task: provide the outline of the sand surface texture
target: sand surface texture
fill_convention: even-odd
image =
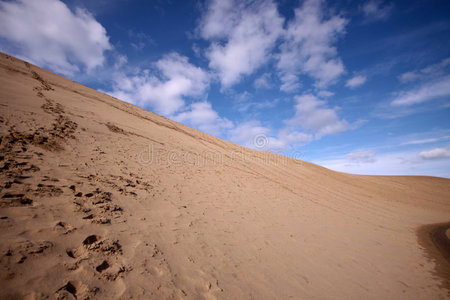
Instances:
[[[12,57],[0,54],[0,298],[59,299],[326,299],[445,299],[450,296],[445,271],[447,261],[431,248],[434,244],[417,238],[422,225],[450,222],[450,179],[428,177],[358,176],[331,171],[313,164],[239,146],[208,135],[121,101]]]

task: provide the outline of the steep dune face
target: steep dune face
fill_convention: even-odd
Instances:
[[[443,299],[448,297],[448,280],[438,272],[437,265],[447,263],[436,256],[431,256],[417,238],[418,228],[423,225],[450,221],[450,179],[426,177],[359,176],[335,172],[306,162],[244,148],[208,135],[93,90],[2,53],[0,57],[0,238],[0,298],[21,297],[102,298],[273,299]]]

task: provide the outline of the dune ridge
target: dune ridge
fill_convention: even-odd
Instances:
[[[0,186],[0,298],[42,299],[46,297],[64,299],[114,298],[161,299],[447,299],[450,294],[442,268],[448,262],[433,250],[434,244],[425,238],[430,234],[425,225],[450,222],[450,179],[418,176],[365,176],[340,173],[306,162],[262,151],[248,149],[206,134],[91,89],[6,54],[0,54],[0,167],[1,171]]]

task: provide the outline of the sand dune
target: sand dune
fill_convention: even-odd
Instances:
[[[0,170],[0,298],[123,299],[444,299],[449,297],[449,263],[435,245],[426,225],[450,221],[450,179],[426,177],[361,176],[335,172],[306,162],[241,147],[195,130],[101,93],[2,53],[0,57]]]

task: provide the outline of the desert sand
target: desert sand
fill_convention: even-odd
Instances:
[[[446,299],[450,298],[449,265],[442,247],[436,246],[435,239],[448,243],[449,231],[429,232],[434,224],[450,222],[450,180],[436,177],[404,176],[365,176],[340,173],[303,161],[242,147],[198,131],[99,92],[5,54],[0,54],[0,239],[0,299],[53,299],[315,299]]]

